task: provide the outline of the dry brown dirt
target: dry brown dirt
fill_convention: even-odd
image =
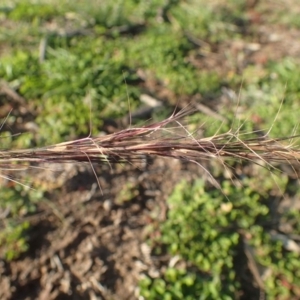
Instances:
[[[138,282],[145,272],[158,277],[160,270],[157,258],[151,256],[151,250],[145,241],[148,235],[147,227],[165,219],[167,210],[166,200],[177,183],[184,178],[191,179],[200,176],[206,176],[200,167],[169,159],[156,158],[147,160],[138,167],[133,165],[115,166],[111,169],[108,165],[94,166],[100,184],[101,190],[90,166],[67,166],[61,170],[62,180],[51,188],[47,168],[39,174],[35,174],[36,185],[48,184],[47,200],[40,202],[36,212],[28,217],[32,225],[29,234],[29,250],[18,259],[8,262],[0,259],[0,299],[37,299],[41,300],[60,299],[138,299]],[[300,38],[300,31],[280,25],[265,24],[258,12],[250,11],[253,15],[252,21],[255,32],[250,34],[251,42],[228,41],[217,45],[210,45],[210,50],[204,56],[196,52],[189,59],[197,67],[216,71],[222,74],[230,72],[241,72],[247,64],[253,64],[258,66],[266,64],[270,60],[278,60],[287,55],[300,58],[300,44],[294,42]],[[19,117],[30,121],[31,112],[22,103],[22,99],[16,99],[2,90],[1,117],[5,116],[12,105]],[[142,87],[161,99],[174,103],[176,97],[154,80],[145,81]],[[185,102],[190,100],[183,96],[179,101]],[[19,131],[27,130],[20,125]]]

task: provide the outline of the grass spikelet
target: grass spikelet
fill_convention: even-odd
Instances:
[[[153,156],[168,157],[188,161],[198,162],[204,159],[217,158],[231,158],[237,160],[255,161],[260,160],[267,163],[271,168],[273,163],[281,162],[298,163],[300,156],[300,150],[293,147],[292,141],[300,137],[296,135],[287,137],[272,139],[266,135],[247,138],[247,134],[241,134],[231,131],[224,134],[217,135],[207,138],[202,138],[198,139],[191,134],[186,129],[184,134],[178,134],[180,127],[185,128],[178,121],[193,111],[190,109],[184,109],[177,113],[162,121],[139,127],[126,129],[109,135],[98,137],[89,137],[35,149],[7,150],[1,151],[0,156],[0,168],[3,170],[12,170],[20,168],[19,164],[41,163],[58,163],[77,162],[100,163],[104,162],[115,163],[122,162],[137,161],[147,156]],[[177,124],[176,127],[170,128],[170,124]],[[283,143],[288,140],[287,144]]]

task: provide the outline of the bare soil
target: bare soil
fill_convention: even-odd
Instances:
[[[156,158],[146,160],[138,167],[133,165],[115,166],[111,169],[108,165],[94,166],[100,183],[100,188],[90,166],[67,166],[61,170],[62,180],[52,186],[47,169],[33,176],[36,181],[35,185],[47,184],[47,200],[40,202],[36,212],[28,217],[32,225],[29,234],[29,250],[18,259],[10,262],[0,260],[0,299],[37,299],[41,300],[60,299],[138,299],[138,282],[146,272],[154,277],[159,275],[161,271],[157,259],[151,255],[151,250],[146,241],[148,234],[147,227],[165,219],[167,211],[166,199],[180,180],[206,176],[202,169],[196,166],[169,159]],[[255,31],[247,34],[253,38],[251,42],[226,41],[222,44],[210,46],[211,51],[206,52],[205,56],[195,53],[189,60],[199,68],[216,71],[222,74],[230,72],[242,71],[246,65],[253,64],[257,66],[264,65],[270,60],[279,60],[288,55],[296,58],[300,58],[300,46],[299,41],[300,31],[279,25],[272,25],[263,22],[259,12],[249,11],[253,16],[252,20]],[[24,108],[21,98],[17,100],[3,92],[12,105],[2,103],[1,117],[5,116],[11,106],[15,108],[14,113],[19,114],[28,123],[31,119],[30,108]],[[157,82],[146,79],[142,86],[151,94],[174,104],[175,96]],[[182,96],[182,103],[192,100]],[[20,125],[19,131],[27,130]],[[162,261],[169,258],[158,258]]]

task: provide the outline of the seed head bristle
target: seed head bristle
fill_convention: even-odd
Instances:
[[[186,130],[184,135],[178,135],[176,129],[167,129],[171,123],[180,124],[179,120],[191,112],[191,110],[183,110],[162,121],[139,127],[126,129],[109,135],[98,137],[89,137],[35,149],[13,150],[8,150],[0,152],[0,169],[15,168],[21,163],[39,163],[86,162],[100,163],[105,162],[113,163],[138,160],[147,156],[152,156],[171,157],[177,159],[189,161],[199,161],[213,157],[220,158],[229,158],[245,160],[255,160],[259,159],[268,163],[277,162],[287,162],[291,163],[298,162],[300,158],[300,150],[293,147],[291,143],[285,146],[284,141],[292,141],[300,137],[298,136],[287,137],[274,139],[259,136],[247,139],[241,139],[239,135],[231,132],[214,136],[209,138],[196,138]]]

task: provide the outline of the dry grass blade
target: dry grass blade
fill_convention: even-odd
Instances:
[[[300,159],[300,150],[292,146],[291,143],[285,146],[284,141],[292,141],[300,136],[296,136],[274,139],[263,137],[258,137],[246,139],[241,139],[238,133],[229,132],[225,134],[218,135],[208,138],[196,139],[186,131],[182,136],[178,134],[178,126],[176,129],[168,128],[171,123],[179,124],[184,127],[177,121],[192,112],[189,110],[183,110],[178,113],[171,116],[163,121],[136,128],[130,128],[116,133],[101,137],[90,137],[40,148],[21,150],[8,150],[0,152],[0,169],[11,169],[18,168],[18,163],[71,162],[89,162],[98,163],[105,162],[114,163],[138,160],[147,156],[152,156],[171,157],[177,159],[189,161],[198,161],[214,157],[218,158],[223,157],[246,160],[255,160],[259,159],[268,163],[275,162],[287,162],[291,163],[296,162]]]

